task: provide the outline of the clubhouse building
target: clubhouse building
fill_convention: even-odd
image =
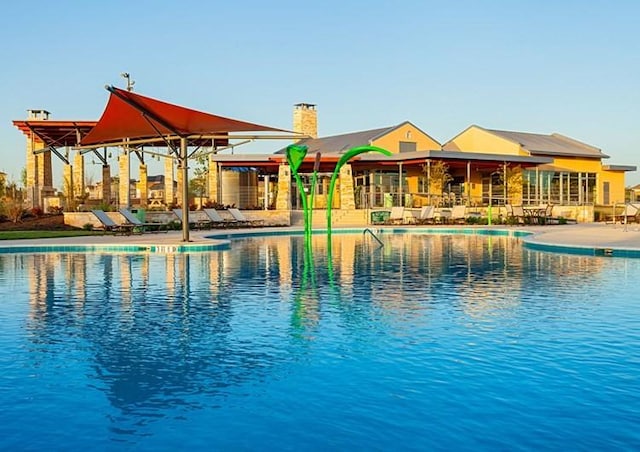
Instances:
[[[598,148],[557,133],[547,134],[495,130],[472,125],[442,145],[410,121],[387,127],[323,137],[317,137],[317,110],[314,104],[300,103],[293,107],[293,131],[300,144],[308,147],[307,157],[298,171],[306,187],[296,187],[283,149],[267,154],[239,154],[222,152],[230,147],[228,138],[221,147],[213,140],[205,159],[206,171],[200,175],[202,190],[198,200],[190,199],[190,204],[199,207],[206,204],[221,206],[233,205],[242,209],[258,211],[295,211],[301,209],[299,192],[308,191],[317,152],[320,156],[314,208],[326,208],[329,181],[337,162],[346,151],[354,147],[368,145],[386,149],[393,154],[388,157],[377,153],[360,154],[341,168],[332,209],[353,211],[395,207],[419,208],[426,205],[445,206],[461,205],[480,210],[489,206],[553,204],[580,221],[593,221],[593,206],[606,206],[625,201],[625,172],[636,170],[635,166],[604,163],[609,157]],[[75,198],[86,199],[84,181],[84,149],[71,158],[69,153],[95,125],[93,121],[50,121],[48,111],[31,111],[29,120],[13,122],[27,136],[27,192],[32,204],[45,208],[55,205],[60,197],[52,187],[51,156],[56,155],[64,161],[63,203]],[[143,158],[144,150],[129,146],[128,151],[113,147],[118,159],[120,196],[116,197],[119,207],[164,209],[180,205],[181,178],[173,160],[165,159],[163,181],[163,200],[149,196],[147,168]],[[111,169],[106,148],[92,150],[102,163],[102,202],[108,204],[113,201]],[[131,180],[129,173],[130,159],[134,154],[140,159],[139,180]]]

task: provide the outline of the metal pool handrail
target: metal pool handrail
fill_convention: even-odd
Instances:
[[[370,228],[366,228],[365,230],[364,228],[363,235],[364,235],[368,232],[378,243],[380,247],[384,246],[383,242],[382,242]]]

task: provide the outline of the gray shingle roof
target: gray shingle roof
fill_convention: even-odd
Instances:
[[[304,145],[308,147],[308,156],[317,152],[325,154],[335,153],[340,154],[353,147],[359,146],[370,145],[372,141],[380,136],[394,130],[398,125],[389,127],[355,132],[345,134],[313,139],[305,139],[295,144]],[[280,154],[285,152],[286,147],[276,152]]]
[[[548,135],[532,133],[506,131],[486,129],[489,132],[514,142],[518,143],[526,150],[533,154],[538,154],[562,156],[592,157],[595,158],[608,158],[609,156],[602,153],[600,149],[589,145],[568,137],[555,133]]]

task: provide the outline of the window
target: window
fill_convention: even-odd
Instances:
[[[549,202],[554,204],[571,205],[578,205],[591,204],[595,202],[596,173],[570,172],[560,172],[527,170],[523,172],[523,202],[527,204],[535,204],[541,202]]]
[[[399,151],[400,153],[409,152],[415,152],[417,149],[417,143],[415,142],[401,141],[399,143]]]

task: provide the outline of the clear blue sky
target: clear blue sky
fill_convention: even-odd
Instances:
[[[320,136],[394,125],[407,119],[443,143],[473,123],[488,128],[545,133],[559,132],[598,147],[611,156],[607,163],[640,165],[640,1],[561,1],[545,0],[523,1],[299,1],[115,1],[36,1],[3,3],[0,41],[0,169],[17,180],[25,162],[25,138],[10,122],[26,118],[26,109],[48,109],[54,119],[98,120],[109,97],[104,84],[125,85],[119,74],[128,71],[136,82],[136,92],[220,115],[291,129],[293,103],[306,102],[318,104]],[[253,144],[238,152],[268,152],[282,147],[280,143]],[[640,173],[628,173],[627,185],[640,182]]]

